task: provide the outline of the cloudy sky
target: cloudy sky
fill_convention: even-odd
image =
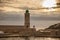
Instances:
[[[26,9],[29,9],[31,18],[31,28],[34,24],[38,30],[39,27],[39,29],[43,28],[47,28],[49,26],[53,24],[58,23],[60,22],[60,0],[0,0],[0,25],[24,25],[24,14]]]

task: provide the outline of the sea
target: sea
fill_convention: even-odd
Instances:
[[[38,31],[38,29],[43,29],[47,28],[52,25],[59,23],[60,23],[60,21],[32,21],[31,19],[30,25],[32,29],[35,24],[35,27]],[[19,21],[21,20],[17,21],[7,21],[5,20],[3,21],[4,20],[0,21],[0,25],[24,25],[24,21]]]
[[[9,37],[7,38],[0,38],[0,40],[60,40],[60,38],[56,38],[44,37]]]

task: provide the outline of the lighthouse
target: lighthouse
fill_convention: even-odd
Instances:
[[[30,27],[30,15],[29,10],[26,10],[25,15],[25,27],[28,28]]]

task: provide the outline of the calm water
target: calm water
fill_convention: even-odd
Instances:
[[[52,38],[40,37],[29,37],[29,39],[27,39],[23,37],[16,37],[10,38],[12,37],[8,38],[0,38],[0,40],[60,40],[60,38]]]

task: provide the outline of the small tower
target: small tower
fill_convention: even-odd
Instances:
[[[30,15],[29,10],[26,10],[25,15],[25,27],[28,28],[30,27]]]
[[[36,25],[33,25],[33,29],[36,29],[35,26]]]

